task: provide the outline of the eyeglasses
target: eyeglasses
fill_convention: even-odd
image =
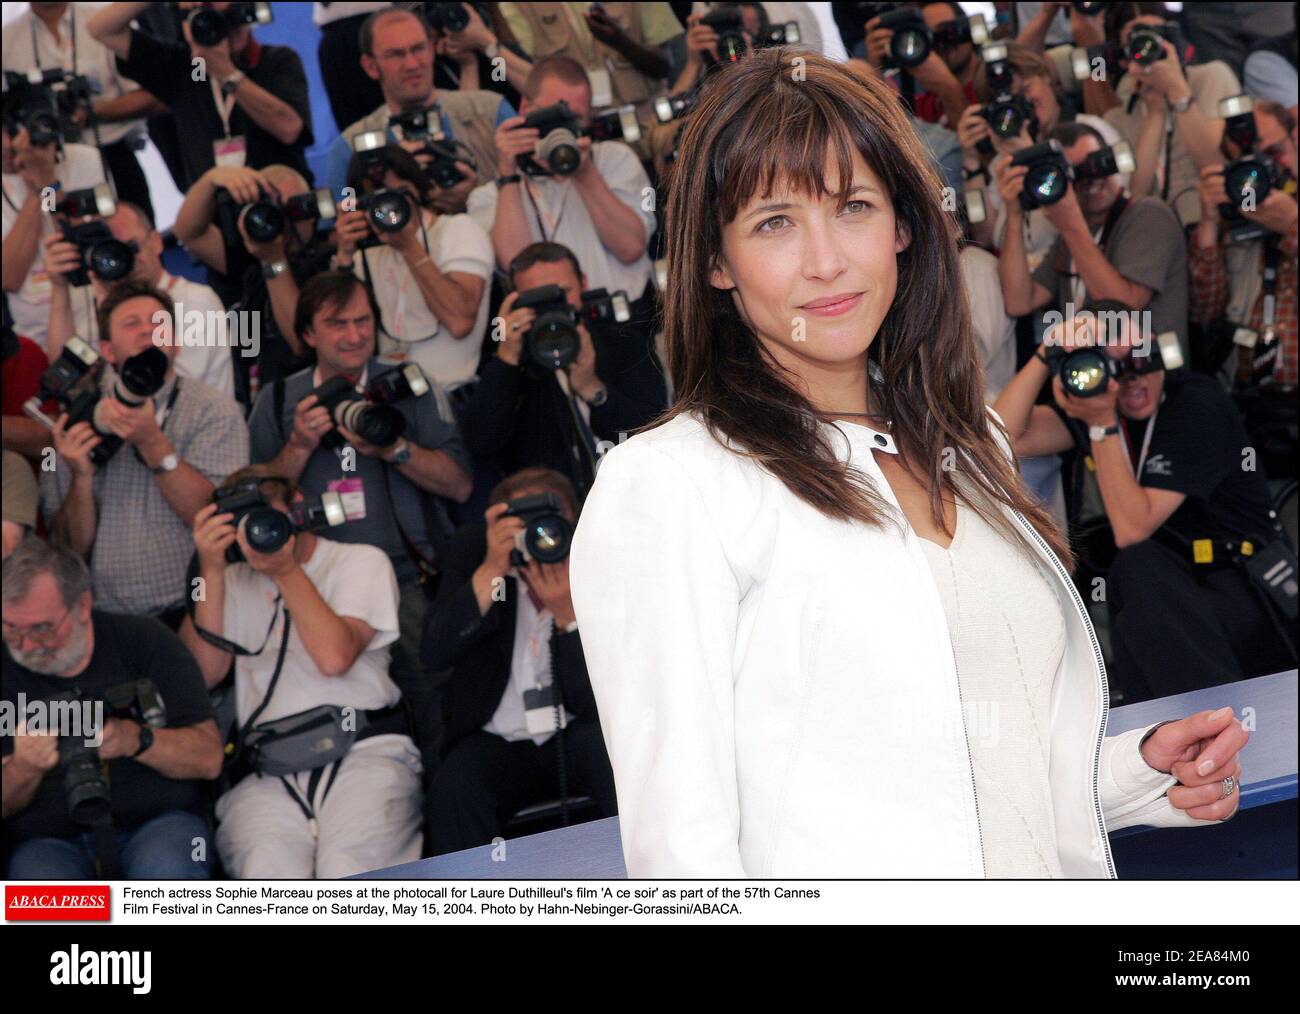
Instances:
[[[54,623],[47,622],[24,627],[0,621],[0,630],[6,643],[20,644],[29,638],[40,644],[48,645],[56,636],[58,631],[71,612],[71,607]]]

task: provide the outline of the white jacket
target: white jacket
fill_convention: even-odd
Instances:
[[[569,565],[572,596],[616,784],[625,861],[629,877],[947,878],[984,876],[983,851],[956,669],[943,607],[918,538],[905,523],[879,528],[827,519],[754,462],[724,449],[694,415],[683,414],[608,451],[578,523]],[[1066,877],[1115,877],[1106,828],[1208,824],[1174,808],[1164,793],[1177,779],[1147,767],[1137,747],[1147,728],[1105,739],[1108,691],[1100,648],[1081,600],[1063,567],[1032,528],[1014,514],[1052,573],[1067,625],[1067,641],[1052,693],[1049,777],[1060,861]],[[825,424],[842,460],[849,456],[904,518],[869,448],[886,437],[860,424]]]

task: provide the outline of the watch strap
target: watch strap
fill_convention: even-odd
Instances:
[[[511,184],[516,184],[521,182],[521,175],[517,173],[509,175],[503,176],[496,178],[495,183],[498,189]]]
[[[274,279],[287,270],[289,266],[286,260],[282,259],[262,265],[262,277],[268,281]]]
[[[140,725],[140,744],[136,751],[129,756],[133,759],[138,757],[152,747],[155,738],[152,728],[146,725]]]

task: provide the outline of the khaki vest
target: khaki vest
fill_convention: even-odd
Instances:
[[[604,69],[609,72],[615,105],[644,103],[662,90],[662,83],[646,77],[616,50],[599,42],[584,28],[580,35],[575,33],[566,4],[555,2],[515,3],[516,8],[529,24],[533,33],[533,50],[530,56],[535,60],[551,55],[560,54],[573,58],[588,69]],[[628,2],[608,2],[603,5],[606,13],[621,26],[629,37],[639,44],[644,45],[640,22],[634,9],[638,5]]]
[[[497,156],[494,139],[497,111],[503,98],[497,93],[483,90],[447,91],[438,89],[435,98],[450,121],[455,139],[467,147],[475,160],[478,184],[492,181],[497,176]],[[387,105],[383,105],[362,119],[348,126],[341,134],[350,146],[355,135],[367,131],[386,130],[390,114]]]

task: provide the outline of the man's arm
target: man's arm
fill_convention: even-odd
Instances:
[[[1044,52],[1047,33],[1059,12],[1060,4],[1055,2],[1044,2],[1040,6],[1036,14],[1025,23],[1016,38],[1017,42],[1039,53]]]
[[[1141,310],[1148,304],[1154,293],[1152,288],[1130,280],[1119,272],[1096,243],[1071,191],[1062,201],[1047,210],[1048,217],[1061,233],[1062,239],[1067,246],[1090,299],[1113,299],[1134,310]],[[1065,204],[1073,207],[1062,208]]]
[[[93,105],[95,118],[102,123],[109,123],[146,118],[166,113],[169,108],[151,93],[143,89],[137,89],[118,96],[95,100]]]
[[[497,263],[504,271],[518,253],[532,242],[531,231],[524,206],[522,183],[516,182],[498,188],[496,212],[490,234]]]
[[[429,309],[456,339],[462,339],[470,336],[474,329],[479,304],[485,284],[483,279],[463,272],[443,273],[419,242],[402,247],[401,254]]]
[[[97,527],[97,514],[93,486],[93,473],[83,474],[74,473],[68,492],[53,519],[51,527],[53,541],[67,547],[84,558],[89,558],[95,539]]]
[[[1068,429],[1049,407],[1036,405],[1037,398],[1050,374],[1048,366],[1035,354],[1000,393],[993,406],[994,410],[1002,419],[1016,455],[1021,457],[1063,452],[1073,446],[1073,439]]]
[[[1122,445],[1122,437],[1117,434],[1091,444],[1091,453],[1097,469],[1096,474],[1105,509],[1113,531],[1116,546],[1121,549],[1147,539],[1173,514],[1186,498],[1185,494],[1168,490],[1149,488],[1139,485]]]
[[[131,22],[152,5],[147,2],[115,2],[93,14],[87,21],[87,28],[92,36],[123,60],[128,60],[130,47]]]
[[[1034,280],[1030,273],[1024,239],[1023,214],[1016,198],[1013,203],[1007,203],[1007,212],[1003,243],[998,260],[998,272],[1006,313],[1013,318],[1030,313],[1051,301],[1053,295],[1046,287]]]
[[[648,239],[644,222],[636,211],[626,205],[610,188],[595,164],[592,152],[588,150],[579,171],[573,175],[573,185],[587,208],[602,245],[624,264],[633,264],[645,254]]]
[[[197,633],[196,625],[217,636],[224,637],[224,606],[225,598],[224,575],[224,562],[219,566],[206,564],[200,559],[199,575],[203,582],[203,597],[195,601],[194,615],[185,617],[178,632],[180,638],[197,662],[206,687],[211,689],[221,682],[229,668],[233,655],[208,642]]]
[[[180,728],[161,728],[154,730],[154,740],[148,749],[134,758],[139,763],[146,765],[165,777],[176,780],[214,780],[220,776],[224,755],[222,743],[214,720],[208,719],[194,725]],[[134,738],[135,744],[126,756],[138,749],[141,727],[133,721],[109,719],[131,728],[122,730],[123,734]]]
[[[285,145],[294,145],[303,133],[304,123],[300,115],[287,103],[272,94],[249,77],[245,76],[240,81],[233,94],[237,103],[257,125]]]
[[[295,561],[292,567],[273,578],[297,627],[300,639],[323,676],[336,677],[346,675],[373,638],[375,631],[369,624],[357,618],[339,616],[321,596],[315,585]]]
[[[173,226],[173,234],[182,245],[206,265],[221,274],[225,274],[227,266],[225,243],[220,230],[214,223],[216,204],[216,191],[221,184],[219,176],[214,176],[221,167],[215,167],[206,172],[191,186],[182,203]]]
[[[424,448],[412,442],[410,446],[411,456],[405,464],[396,467],[400,473],[427,492],[446,497],[460,503],[466,502],[472,491],[472,477],[445,451]]]
[[[5,292],[16,292],[20,290],[33,266],[38,248],[42,228],[41,187],[53,185],[54,177],[52,168],[46,180],[37,187],[29,187],[29,191],[9,232],[0,246],[3,277],[3,288]]]

